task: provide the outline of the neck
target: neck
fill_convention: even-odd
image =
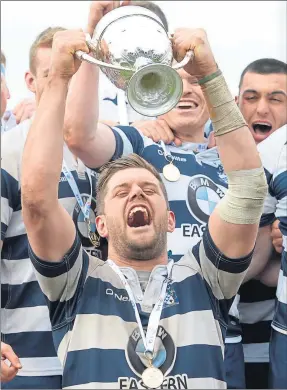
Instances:
[[[173,130],[175,137],[181,140],[181,142],[201,143],[202,143],[206,142],[206,138],[204,136],[204,127],[197,128],[199,129],[192,128],[192,132],[190,128],[187,129]]]
[[[167,265],[168,261],[167,253],[166,251],[160,256],[154,259],[146,260],[136,260],[121,256],[121,257],[111,248],[110,247],[108,254],[108,258],[112,260],[117,266],[122,267],[128,267],[132,268],[136,271],[152,271],[155,266],[160,265]]]

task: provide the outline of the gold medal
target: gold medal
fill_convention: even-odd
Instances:
[[[151,366],[149,367],[143,371],[142,376],[143,383],[144,383],[146,387],[151,389],[155,389],[162,385],[162,384],[164,380],[164,376],[161,370],[155,367]]]
[[[167,165],[164,166],[163,171],[163,175],[166,179],[167,180],[171,182],[174,182],[179,180],[181,175],[179,170],[172,162]]]

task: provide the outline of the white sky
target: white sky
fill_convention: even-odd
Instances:
[[[225,76],[234,94],[236,94],[240,75],[245,66],[257,59],[265,57],[272,57],[286,62],[286,1],[194,1],[156,1],[166,14],[171,30],[177,27],[201,27],[206,30],[217,61]],[[7,58],[7,77],[12,97],[7,107],[12,108],[21,98],[29,96],[24,80],[24,74],[28,67],[28,54],[30,46],[37,35],[47,27],[60,25],[69,28],[85,28],[90,2],[86,1],[1,1],[1,46]]]

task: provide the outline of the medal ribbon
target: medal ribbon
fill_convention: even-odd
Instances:
[[[168,151],[166,146],[164,142],[161,139],[160,144],[160,145],[164,153],[164,156],[166,160],[170,163],[173,163],[174,158],[170,152],[171,151]],[[169,159],[168,157],[170,157],[170,161]]]
[[[79,205],[84,216],[85,221],[88,223],[90,222],[90,213],[92,194],[92,180],[91,173],[90,169],[86,167],[86,171],[89,179],[91,190],[90,195],[87,200],[85,204],[84,204],[76,182],[71,172],[68,168],[66,163],[64,159],[63,161],[62,168],[62,172],[63,172],[77,201],[78,205]]]
[[[114,271],[118,276],[122,282],[127,292],[133,308],[135,313],[136,320],[141,334],[142,339],[145,349],[145,354],[151,354],[151,356],[147,356],[145,355],[148,360],[153,360],[154,347],[158,328],[163,307],[167,287],[170,280],[170,276],[172,268],[174,261],[170,259],[167,266],[167,276],[163,282],[160,295],[158,300],[155,305],[150,315],[147,330],[146,335],[145,335],[139,313],[134,295],[130,286],[127,280],[120,269],[112,260],[108,259],[107,262]]]

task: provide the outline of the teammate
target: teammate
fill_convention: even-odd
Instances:
[[[24,121],[19,125],[2,135],[1,176],[1,239],[3,243],[1,255],[1,333],[2,339],[1,352],[9,358],[6,352],[12,348],[21,361],[22,369],[17,372],[16,367],[5,375],[7,365],[1,360],[2,388],[21,389],[61,389],[62,368],[53,344],[51,328],[47,304],[38,284],[28,253],[28,244],[26,230],[22,219],[21,194],[21,177],[22,155],[25,141],[34,119]],[[96,177],[95,172],[91,171],[64,146],[64,155],[62,173],[59,179],[59,199],[62,205],[72,217],[83,245],[90,253],[102,258],[106,255],[106,245],[105,240],[99,238],[95,229],[95,217],[96,203],[95,199]],[[52,43],[55,33],[64,29],[55,27],[47,29],[40,33],[31,47],[30,54],[30,69],[26,75],[26,83],[31,92],[35,93],[36,101],[38,105],[47,82],[52,50]],[[86,219],[90,225],[91,231],[90,238],[87,224],[82,211],[86,213]],[[54,155],[50,154],[50,164],[54,165]],[[83,204],[76,200],[82,199]],[[16,373],[16,377],[11,380]]]
[[[223,164],[229,178],[229,191],[213,212],[201,242],[176,263],[168,262],[166,231],[172,232],[175,226],[174,214],[168,210],[167,196],[158,172],[138,156],[126,157],[113,162],[102,170],[98,183],[98,216],[96,222],[100,235],[109,239],[109,261],[104,263],[83,254],[71,218],[60,205],[55,194],[61,169],[63,140],[62,131],[69,82],[79,65],[72,55],[78,50],[88,51],[84,34],[79,32],[60,32],[54,40],[51,73],[26,143],[23,158],[23,176],[22,199],[24,220],[27,228],[33,261],[42,288],[50,302],[50,310],[59,357],[64,363],[63,388],[157,387],[220,388],[225,387],[222,347],[227,315],[232,298],[243,278],[252,254],[266,191],[266,180],[254,141],[230,93],[213,57],[204,31],[181,29],[174,34],[174,49],[181,59],[192,46],[196,54],[194,61],[186,68],[189,74],[198,78],[209,106]],[[141,289],[138,278],[145,284],[137,270],[151,272],[144,294]],[[107,151],[105,144],[95,144],[95,153],[100,160]],[[114,133],[109,128],[98,125],[97,133],[105,131],[108,145]],[[52,151],[54,156],[54,167],[46,163]],[[167,175],[174,178],[174,169],[167,165]],[[37,194],[32,190],[41,187]],[[142,329],[147,326],[147,336]]]
[[[275,315],[272,322],[272,330],[270,344],[270,367],[269,386],[273,389],[287,389],[287,373],[286,369],[287,357],[287,126],[285,125],[278,130],[259,145],[258,150],[267,175],[269,190],[264,206],[264,217],[265,224],[272,223],[275,217],[279,219],[279,227],[283,236],[283,248],[281,260],[281,268],[278,282]]]

